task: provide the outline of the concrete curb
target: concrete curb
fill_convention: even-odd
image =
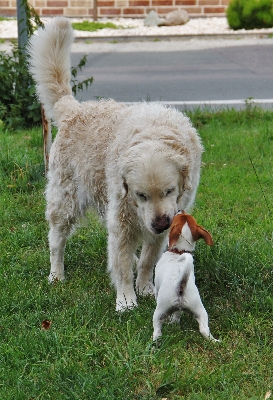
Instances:
[[[238,33],[215,34],[197,34],[185,35],[187,34],[179,35],[136,35],[124,36],[120,35],[106,36],[84,36],[86,37],[78,36],[75,37],[75,43],[80,42],[92,41],[93,42],[138,42],[151,41],[149,42],[158,41],[185,41],[193,39],[211,40],[211,39],[215,40],[220,39],[229,40],[250,38],[255,39],[264,39],[273,37],[273,33],[257,33],[248,32],[244,33]],[[10,42],[18,39],[16,38],[9,37],[0,39],[6,42]]]
[[[169,107],[174,107],[181,111],[190,111],[195,109],[199,109],[203,111],[207,111],[229,109],[233,109],[240,110],[255,107],[262,108],[266,110],[273,110],[273,99],[233,99],[231,100],[214,100],[192,101],[156,101],[155,103],[163,105]],[[130,105],[139,103],[137,102],[121,102],[124,104]],[[154,103],[153,101],[150,103]]]
[[[152,35],[120,36],[99,36],[77,37],[75,38],[75,42],[93,41],[102,42],[110,42],[108,41],[117,42],[152,41],[177,41],[181,40],[185,41],[193,39],[199,39],[206,40],[215,39],[213,40],[219,39],[232,40],[236,39],[255,38],[259,39],[268,38],[272,38],[273,34],[261,34],[253,33],[237,34],[230,33],[232,34],[210,34],[180,35]]]

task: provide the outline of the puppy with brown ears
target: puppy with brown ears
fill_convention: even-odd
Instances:
[[[182,211],[177,213],[173,220],[170,228],[168,249],[162,256],[155,268],[155,294],[157,305],[153,317],[153,340],[157,340],[161,335],[161,329],[164,322],[170,315],[172,322],[179,322],[183,310],[191,312],[199,324],[199,332],[206,338],[213,341],[219,341],[211,335],[208,324],[208,315],[203,305],[197,288],[195,284],[194,267],[193,257],[192,253],[195,247],[195,242],[200,239],[204,239],[209,246],[213,246],[213,241],[209,232],[197,224],[196,220],[192,216]]]

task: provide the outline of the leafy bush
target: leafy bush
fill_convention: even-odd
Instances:
[[[35,125],[41,121],[41,112],[40,105],[35,96],[35,85],[33,80],[28,71],[25,56],[18,48],[16,44],[14,44],[12,50],[12,54],[10,55],[3,51],[0,54],[0,79],[1,83],[0,88],[0,118],[7,127],[16,129],[18,127]]]
[[[36,97],[36,90],[34,81],[28,70],[28,66],[27,57],[23,49],[18,48],[18,44],[14,43],[10,55],[5,51],[0,51],[0,122],[4,123],[5,127],[14,129],[30,127],[41,123],[41,106]],[[72,75],[72,90],[75,95],[80,91],[86,88],[92,84],[93,78],[88,78],[81,82],[76,79],[78,72],[86,63],[86,56],[83,56],[76,67],[72,67],[71,71]],[[27,26],[27,33],[29,38],[39,26],[44,26],[36,12],[27,2],[27,0],[22,0],[26,10]]]
[[[269,28],[273,26],[273,0],[231,0],[227,9],[226,13],[229,26],[234,30],[243,29],[249,30],[254,29]]]
[[[1,83],[0,88],[0,119],[4,122],[5,126],[10,128],[27,127],[34,125],[41,122],[41,108],[35,96],[35,84],[31,76],[28,71],[26,56],[23,49],[19,49],[15,41],[11,50],[11,55],[4,51],[0,51],[0,79]],[[23,5],[26,13],[27,31],[28,38],[33,34],[37,26],[44,26],[34,9],[27,2],[27,0],[22,0]]]

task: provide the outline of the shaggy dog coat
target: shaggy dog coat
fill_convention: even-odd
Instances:
[[[202,147],[200,138],[187,117],[178,111],[155,104],[140,103],[136,105],[129,106],[110,100],[93,101],[80,103],[72,96],[70,68],[70,49],[75,36],[68,18],[56,17],[44,29],[40,28],[30,40],[28,50],[30,57],[30,70],[36,82],[38,96],[44,107],[47,117],[52,119],[58,128],[58,133],[50,151],[48,181],[46,192],[47,206],[46,216],[50,226],[49,239],[51,266],[49,280],[64,279],[64,252],[67,239],[78,219],[91,207],[95,208],[100,216],[106,218],[108,233],[108,268],[117,292],[116,309],[121,310],[137,305],[133,276],[134,255],[138,247],[142,246],[141,254],[137,265],[136,291],[144,294],[153,293],[152,271],[166,244],[166,236],[173,217],[179,208],[188,209],[193,203],[199,181]]]

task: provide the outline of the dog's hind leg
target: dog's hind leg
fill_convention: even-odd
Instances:
[[[65,185],[59,185],[58,176],[56,173],[49,181],[46,192],[47,204],[46,217],[49,223],[50,228],[48,237],[49,241],[51,268],[49,278],[48,278],[50,282],[57,280],[64,280],[64,253],[67,239],[72,231],[74,225],[79,215],[79,206],[76,194],[76,189],[72,181],[69,182]]]
[[[191,288],[192,292],[191,294],[195,300],[192,302],[190,302],[187,308],[193,315],[194,317],[197,321],[199,325],[199,330],[200,332],[206,339],[214,341],[219,341],[216,339],[211,335],[208,323],[208,316],[207,312],[202,303],[197,287],[196,286]]]
[[[155,341],[160,337],[162,336],[162,331],[161,331],[163,323],[164,323],[168,316],[168,314],[162,311],[161,307],[160,307],[157,305],[153,315],[153,341]]]
[[[65,277],[64,274],[64,253],[67,239],[71,231],[72,226],[66,220],[61,223],[50,223],[49,239],[50,255],[51,270],[48,278],[50,282],[57,280],[63,281]]]
[[[215,339],[210,332],[210,330],[208,324],[208,315],[203,305],[202,304],[202,308],[200,304],[200,307],[198,311],[195,316],[195,318],[197,321],[199,325],[199,330],[202,335],[207,339],[215,342],[219,342],[219,340]]]
[[[194,317],[197,321],[199,325],[199,330],[202,335],[209,340],[210,334],[208,323],[208,315],[203,305],[199,303],[198,307],[195,307],[194,312]]]

